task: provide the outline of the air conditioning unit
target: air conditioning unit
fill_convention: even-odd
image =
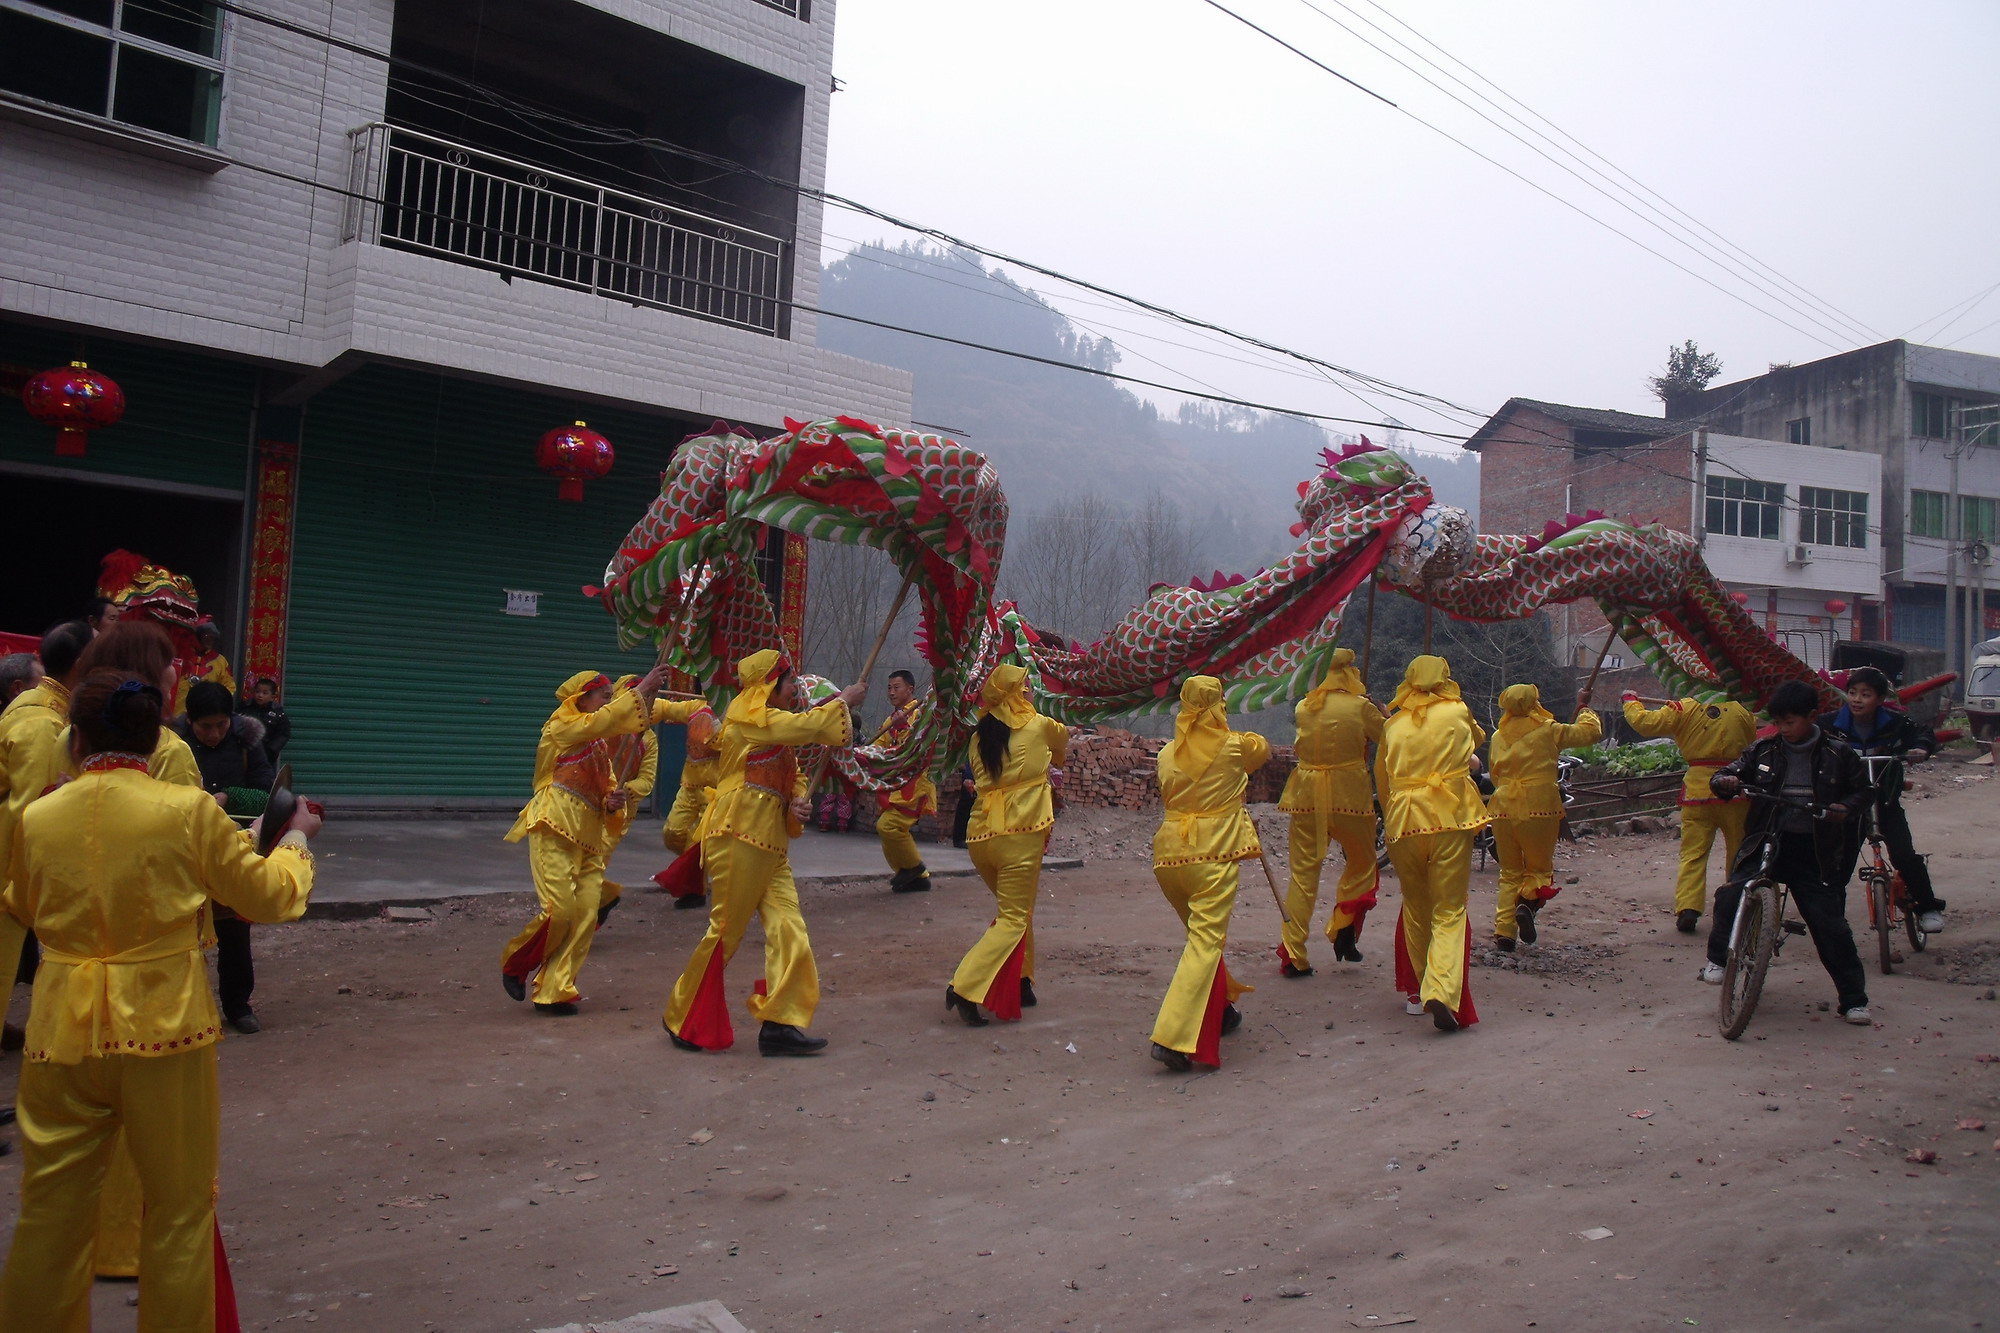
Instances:
[[[1813,557],[1807,545],[1801,542],[1793,545],[1789,554],[1787,563],[1794,567],[1803,566],[1812,562]]]

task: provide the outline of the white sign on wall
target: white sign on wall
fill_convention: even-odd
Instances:
[[[539,615],[538,605],[540,593],[536,591],[514,590],[504,590],[506,600],[504,613],[508,615],[534,617]]]

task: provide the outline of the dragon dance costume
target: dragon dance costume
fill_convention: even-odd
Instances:
[[[1360,958],[1353,946],[1368,911],[1375,906],[1379,877],[1376,860],[1374,795],[1367,765],[1367,747],[1381,736],[1384,716],[1368,697],[1350,649],[1335,650],[1326,677],[1295,707],[1297,763],[1281,795],[1279,810],[1291,815],[1289,842],[1290,880],[1278,957],[1290,976],[1310,973],[1306,937],[1316,905],[1321,873],[1331,843],[1338,843],[1345,860],[1325,934],[1330,941],[1344,941],[1346,957]]]
[[[137,1269],[142,1281],[138,1326],[147,1333],[204,1333],[237,1325],[216,1219],[219,1114],[215,1052],[221,1026],[203,958],[204,923],[215,902],[263,923],[302,916],[313,883],[303,835],[288,832],[267,859],[201,789],[163,783],[146,775],[144,756],[98,754],[85,761],[83,776],[25,810],[12,851],[11,881],[0,907],[36,932],[45,950],[29,1020],[18,1102],[24,1154],[20,1215],[0,1292],[0,1326],[9,1330],[78,1330],[88,1328],[93,1235],[98,1228],[100,1190],[122,1129],[146,1198]]]
[[[1174,736],[1158,756],[1158,778],[1165,809],[1153,846],[1156,881],[1186,928],[1183,952],[1157,1016],[1152,1038],[1157,1050],[1181,1055],[1180,1068],[1187,1059],[1213,1067],[1220,1065],[1219,1039],[1237,996],[1253,989],[1231,978],[1222,956],[1239,882],[1240,861],[1262,855],[1256,829],[1243,806],[1249,774],[1267,762],[1270,747],[1261,735],[1230,730],[1219,679],[1197,675],[1183,682]]]
[[[928,874],[913,835],[918,820],[937,809],[937,789],[929,774],[917,776],[899,788],[875,794],[878,807],[877,832],[885,859],[894,876],[893,885],[903,892],[928,887]],[[914,699],[891,712],[873,741],[874,746],[896,750],[911,736],[921,703]]]
[[[659,761],[659,742],[654,726],[685,723],[696,710],[708,713],[705,702],[659,699],[653,703],[649,726],[639,733],[614,735],[604,741],[613,789],[624,790],[628,799],[618,810],[607,810],[604,817],[606,862],[628,832],[639,806],[656,790]],[[623,885],[605,877],[596,918],[599,926],[622,898]],[[629,673],[616,681],[614,689],[620,693],[635,689],[641,677]]]
[[[1596,743],[1602,736],[1602,723],[1593,709],[1582,709],[1572,724],[1560,724],[1540,703],[1537,686],[1517,683],[1503,689],[1498,699],[1501,713],[1490,748],[1490,773],[1496,789],[1488,804],[1499,868],[1495,937],[1511,941],[1517,935],[1517,906],[1527,905],[1530,915],[1560,891],[1554,881],[1553,857],[1563,813],[1557,762],[1561,750]]]
[[[997,773],[988,768],[975,743],[970,758],[976,790],[966,843],[973,865],[994,897],[996,913],[992,923],[959,963],[950,986],[951,993],[1007,1021],[1020,1019],[1024,990],[1031,995],[1034,969],[1033,916],[1043,857],[1055,816],[1049,769],[1064,762],[1069,734],[1066,726],[1037,712],[1027,698],[1025,670],[1004,663],[993,670],[981,688],[982,717],[995,717],[1009,728],[1005,758]]]
[[[531,870],[540,907],[538,914],[502,951],[502,978],[512,996],[533,976],[533,999],[538,1006],[574,1004],[581,996],[575,984],[594,937],[610,843],[606,828],[604,801],[614,785],[607,739],[644,732],[651,721],[644,698],[633,691],[621,692],[592,712],[580,708],[579,699],[591,689],[610,686],[600,673],[585,671],[572,676],[555,691],[560,704],[542,728],[536,757],[533,795],[506,836],[508,842],[528,841]]]
[[[1706,907],[1707,865],[1717,832],[1725,839],[1725,866],[1733,866],[1743,840],[1749,809],[1747,797],[1730,800],[1716,796],[1709,783],[1717,769],[1739,757],[1756,738],[1757,727],[1753,714],[1734,700],[1709,705],[1692,698],[1681,698],[1652,711],[1644,708],[1636,694],[1628,692],[1622,698],[1625,721],[1644,737],[1672,736],[1688,765],[1680,798],[1682,834],[1675,898],[1676,913],[1701,913]]]
[[[770,707],[769,698],[792,668],[780,653],[766,648],[739,663],[739,692],[727,709],[718,739],[718,781],[698,836],[711,907],[707,929],[671,993],[662,1017],[665,1028],[679,1042],[709,1050],[727,1049],[734,1041],[723,976],[753,915],[760,919],[765,937],[765,974],[748,1000],[748,1011],[759,1022],[802,1029],[811,1023],[820,998],[819,980],[788,857],[789,840],[804,830],[789,808],[807,792],[794,747],[815,744],[843,747],[852,743],[851,717],[845,702],[837,698],[801,714]]]
[[[1487,822],[1484,804],[1470,774],[1470,762],[1485,733],[1470,714],[1442,656],[1420,655],[1411,661],[1393,702],[1376,755],[1376,784],[1382,798],[1387,850],[1402,892],[1396,955],[1397,982],[1411,1008],[1432,1013],[1440,1028],[1468,1026],[1478,1020],[1466,979],[1470,940],[1466,915],[1471,853],[1477,830]]]

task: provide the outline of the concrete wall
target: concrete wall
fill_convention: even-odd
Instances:
[[[1810,562],[1802,565],[1791,561],[1801,530],[1799,506],[1800,486],[1816,486],[1863,492],[1869,496],[1869,526],[1878,527],[1881,508],[1881,460],[1872,454],[1852,453],[1706,432],[1708,477],[1742,477],[1783,484],[1787,490],[1779,540],[1749,538],[1708,531],[1704,540],[1704,557],[1715,575],[1734,589],[1753,588],[1808,594],[1805,600],[1839,598],[1855,604],[1862,596],[1879,597],[1883,556],[1877,531],[1869,532],[1865,549],[1810,544]]]
[[[906,374],[818,350],[814,316],[799,312],[788,341],[495,274],[446,261],[342,242],[351,128],[381,118],[386,94],[386,64],[240,16],[228,17],[219,170],[199,169],[58,127],[8,122],[0,146],[0,312],[76,330],[102,329],[305,371],[371,356],[681,412],[775,426],[784,418],[840,411],[886,421],[908,420],[911,387]],[[823,182],[835,5],[817,0],[811,24],[747,0],[605,1],[594,6],[799,83],[806,91],[801,178],[810,186]],[[360,0],[330,7],[298,0],[269,0],[262,11],[377,52],[389,49],[392,0]],[[818,300],[820,204],[805,198],[800,206],[793,298],[809,308]]]

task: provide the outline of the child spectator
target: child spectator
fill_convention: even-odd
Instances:
[[[263,749],[274,767],[281,762],[281,753],[291,737],[291,724],[283,705],[278,700],[276,679],[267,675],[260,675],[252,678],[249,692],[240,706],[239,715],[253,718],[264,727]]]

